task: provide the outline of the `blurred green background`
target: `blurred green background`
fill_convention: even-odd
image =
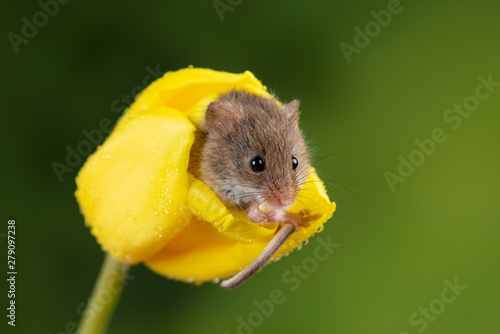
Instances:
[[[118,119],[110,104],[142,84],[148,67],[166,72],[191,65],[233,72],[251,71],[286,102],[296,97],[302,101],[302,126],[318,158],[338,152],[317,164],[332,199],[339,204],[335,216],[307,246],[265,269],[245,285],[228,293],[212,283],[197,287],[165,279],[139,264],[130,271],[133,278],[125,289],[108,333],[496,333],[500,332],[499,197],[500,87],[490,87],[493,91],[455,130],[443,117],[452,104],[473,103],[479,76],[500,82],[500,4],[492,1],[457,1],[403,0],[394,8],[394,1],[219,1],[227,10],[219,16],[212,1],[104,2],[75,0],[63,5],[15,54],[7,33],[22,34],[23,16],[33,23],[33,16],[43,8],[36,2],[1,2],[1,29],[5,36],[2,46],[1,181],[1,250],[6,253],[7,219],[17,220],[17,326],[12,330],[2,314],[1,332],[34,333],[72,333],[72,322],[79,322],[78,306],[88,298],[104,256],[85,226],[73,194],[78,166],[59,181],[51,166],[54,161],[64,163],[67,146],[74,148],[85,138],[81,131],[98,128],[102,118]],[[398,173],[399,159],[420,158],[415,140],[425,140],[439,127],[448,138],[392,190],[384,173]],[[283,273],[312,259],[319,237],[329,238],[341,246],[293,289],[282,278]],[[286,300],[260,319],[254,302],[267,300],[274,289],[282,290]],[[369,23],[375,20],[371,11],[385,10],[397,8],[386,27]],[[450,303],[443,302],[442,291],[456,279],[462,287]],[[347,60],[340,46],[342,42],[355,46],[361,46]],[[370,43],[357,36],[356,27],[364,31],[368,23]],[[2,310],[7,307],[6,279],[2,279]],[[252,326],[241,329],[241,319]]]

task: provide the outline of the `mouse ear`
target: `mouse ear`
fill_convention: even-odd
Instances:
[[[299,100],[296,99],[283,106],[283,111],[287,116],[289,120],[293,123],[298,123],[299,118],[300,114],[299,108],[300,104]]]
[[[205,119],[205,130],[211,134],[215,136],[223,137],[229,133],[233,128],[237,120],[238,115],[227,106],[219,102],[216,101],[209,104],[206,112]]]

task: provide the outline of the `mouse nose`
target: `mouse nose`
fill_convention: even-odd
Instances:
[[[289,206],[294,203],[290,200],[292,199],[285,199],[281,197],[278,197],[277,202],[279,206],[285,207]]]
[[[293,194],[288,194],[285,192],[275,192],[271,198],[269,198],[268,203],[269,204],[277,208],[287,208],[293,204],[295,200]]]
[[[267,206],[273,207],[277,209],[285,209],[292,205],[295,201],[297,196],[297,190],[293,187],[286,183],[282,180],[279,182],[269,182],[263,193]]]

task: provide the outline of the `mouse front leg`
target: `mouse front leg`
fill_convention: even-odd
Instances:
[[[249,207],[247,215],[250,220],[255,223],[278,223],[289,224],[293,226],[296,232],[303,226],[304,227],[309,226],[308,222],[312,220],[316,219],[316,217],[306,217],[303,215],[296,215],[284,210],[280,209],[268,209],[264,207],[261,207],[255,204],[253,204]]]
[[[263,212],[260,210],[258,205],[256,204],[251,204],[248,209],[247,212],[247,217],[254,223],[262,223],[267,222],[267,214]]]

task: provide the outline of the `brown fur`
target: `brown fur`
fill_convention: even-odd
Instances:
[[[197,133],[196,140],[191,151],[190,164],[190,171],[204,182],[226,203],[246,210],[250,204],[259,204],[264,203],[270,207],[279,207],[279,201],[293,203],[295,200],[301,185],[306,180],[309,164],[309,155],[303,135],[298,125],[299,113],[299,102],[295,100],[283,106],[274,98],[264,98],[245,91],[233,90],[225,94],[220,95],[218,100],[209,105],[206,114],[203,133]],[[265,159],[265,170],[258,173],[251,170],[250,161],[257,154]],[[296,169],[292,169],[292,157],[296,157],[299,163]]]

